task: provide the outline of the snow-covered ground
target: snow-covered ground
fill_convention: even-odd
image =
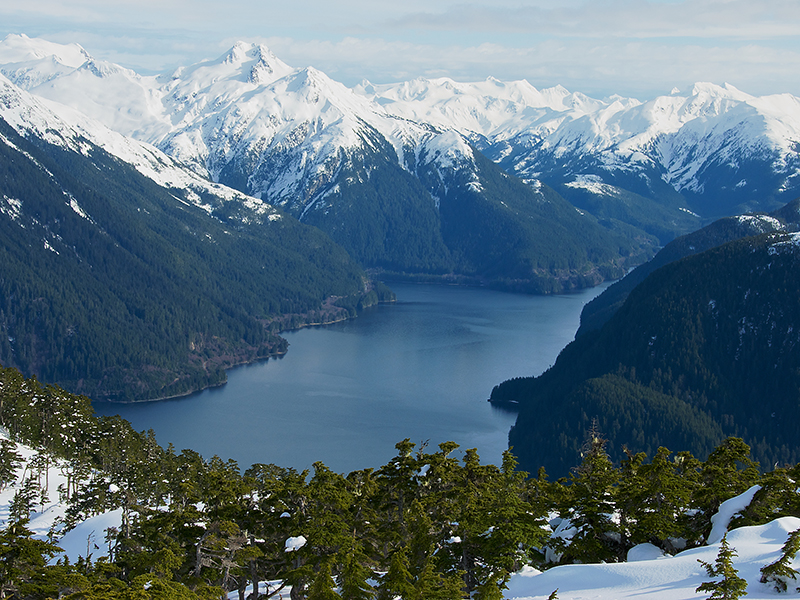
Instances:
[[[81,556],[86,557],[88,553],[94,559],[108,554],[108,547],[105,541],[106,532],[109,527],[119,528],[121,523],[121,510],[115,510],[84,521],[58,539],[57,543],[73,563]],[[39,479],[46,490],[44,502],[35,502],[28,527],[37,538],[45,539],[52,529],[60,531],[66,512],[66,504],[60,501],[59,486],[65,486],[67,479],[63,470],[65,463],[58,461],[52,463],[47,472],[43,472]],[[0,492],[0,528],[4,528],[9,518],[10,507],[15,494],[25,479],[31,475],[31,460],[37,455],[36,451],[23,445],[17,444],[16,451],[23,459],[23,464],[17,471],[17,481]],[[9,437],[0,428],[0,440]]]
[[[706,598],[707,594],[696,594],[695,589],[709,578],[699,560],[714,564],[719,548],[719,543],[732,517],[749,503],[758,487],[754,486],[743,494],[724,503],[715,517],[711,539],[716,539],[717,543],[681,552],[673,557],[665,556],[655,547],[645,544],[631,549],[627,563],[558,566],[543,572],[528,567],[512,576],[505,597],[509,600],[530,600],[547,599],[556,589],[559,600],[677,600]],[[762,526],[733,529],[727,536],[728,543],[735,551],[734,567],[748,583],[747,600],[764,600],[782,597],[800,597],[795,589],[800,582],[789,586],[789,592],[780,594],[770,586],[760,583],[760,569],[778,559],[790,532],[800,528],[800,518],[784,517]],[[106,532],[109,527],[120,527],[121,511],[117,510],[94,517],[80,524],[61,538],[58,542],[72,562],[89,553],[94,559],[107,554]],[[51,528],[65,513],[65,505],[59,501],[58,486],[67,482],[59,464],[52,464],[46,477],[42,473],[42,481],[48,481],[48,498],[42,505],[36,504],[29,526],[37,537],[45,538]],[[4,527],[9,515],[10,504],[24,476],[30,475],[30,461],[37,453],[33,450],[18,444],[17,451],[26,463],[17,471],[17,482],[0,492],[0,527]],[[290,538],[287,542],[287,551],[302,545],[299,538]],[[800,569],[800,561],[794,560],[792,567]],[[6,436],[0,429],[0,439]]]
[[[706,598],[708,594],[699,594],[694,591],[702,583],[710,580],[698,559],[714,564],[720,544],[713,545],[687,550],[676,555],[623,563],[558,566],[541,573],[533,569],[526,569],[512,576],[505,598],[517,600],[546,599],[557,588],[559,600],[619,600],[623,599],[674,600]],[[729,544],[738,554],[733,563],[739,575],[748,581],[748,599],[753,600],[800,596],[791,587],[788,593],[780,594],[771,587],[760,583],[760,569],[778,559],[789,532],[800,527],[800,519],[786,517],[762,526],[738,528],[730,532],[727,539]],[[794,567],[800,566],[796,561]]]

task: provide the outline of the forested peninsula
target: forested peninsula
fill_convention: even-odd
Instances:
[[[628,452],[654,454],[660,446],[687,448],[699,456],[706,456],[728,435],[744,438],[761,464],[778,465],[799,461],[800,435],[797,429],[800,362],[798,323],[800,319],[800,236],[777,231],[727,242],[655,269],[634,288],[601,328],[584,332],[563,350],[554,365],[540,376],[508,380],[494,388],[491,398],[493,402],[510,403],[519,408],[518,418],[509,435],[510,444],[518,451],[522,466],[531,471],[544,464],[550,473],[565,474],[572,465],[569,458],[579,454],[581,435],[595,418],[609,439],[609,452],[618,461]]]

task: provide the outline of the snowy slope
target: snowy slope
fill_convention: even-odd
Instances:
[[[119,529],[122,517],[120,509],[98,515],[78,524],[75,528],[65,533],[63,524],[66,514],[67,506],[62,497],[60,490],[65,488],[70,467],[65,460],[48,459],[46,468],[40,469],[36,468],[36,459],[44,457],[38,451],[22,444],[16,444],[15,452],[22,458],[22,463],[16,473],[16,480],[0,492],[0,528],[4,528],[9,519],[9,510],[15,495],[21,488],[25,480],[33,478],[42,492],[34,505],[27,528],[39,539],[46,539],[53,532],[58,544],[73,563],[81,556],[86,557],[88,552],[95,558],[108,553],[108,547],[105,542],[106,530],[111,527]],[[0,440],[9,439],[7,433],[0,428]]]
[[[429,123],[442,128],[454,128],[471,137],[477,136],[496,141],[509,138],[525,131],[539,129],[543,131],[556,128],[561,120],[591,113],[606,107],[609,103],[596,100],[579,93],[571,93],[562,86],[538,90],[525,80],[505,82],[490,78],[483,82],[467,83],[456,82],[449,78],[429,79],[421,78],[397,84],[378,85],[365,81],[354,89],[381,105],[389,112],[410,120]],[[617,102],[624,106],[637,105],[638,101],[619,98]]]
[[[545,600],[557,588],[559,600],[612,600],[635,599],[660,600],[686,600],[709,597],[695,592],[699,584],[710,580],[698,559],[714,564],[719,548],[719,543],[682,552],[673,557],[668,556],[632,562],[600,565],[595,564],[558,566],[542,573],[532,569],[523,571],[512,576],[505,598],[517,600]],[[748,580],[747,598],[751,600],[764,600],[783,597],[797,598],[800,594],[792,592],[780,594],[768,585],[760,583],[760,569],[778,559],[789,532],[800,528],[800,518],[785,517],[763,526],[734,529],[728,536],[728,542],[738,555],[733,562],[739,576]],[[800,564],[796,559],[791,566],[797,569]]]
[[[223,56],[156,77],[142,77],[126,69],[94,59],[77,45],[64,46],[22,36],[8,36],[0,45],[0,69],[11,81],[38,95],[72,106],[122,133],[150,143],[212,178],[280,205],[299,195],[308,198],[293,208],[298,215],[330,191],[336,173],[349,156],[375,149],[376,140],[389,141],[401,166],[413,170],[412,154],[442,131],[453,130],[471,140],[495,160],[524,179],[580,187],[589,175],[606,184],[657,199],[682,193],[703,216],[733,214],[743,207],[776,208],[782,197],[800,192],[800,100],[787,94],[755,98],[731,86],[698,83],[691,89],[643,102],[618,96],[597,100],[559,86],[538,90],[525,81],[503,82],[490,78],[483,82],[461,83],[445,78],[380,85],[365,82],[351,90],[312,68],[292,69],[263,46],[239,43]]]
[[[396,152],[394,159],[405,165],[405,151],[437,135],[431,128],[391,116],[379,106],[313,68],[293,69],[281,61],[265,46],[238,42],[226,55],[156,77],[142,77],[130,71],[85,55],[84,59],[53,44],[23,36],[8,36],[0,45],[0,71],[12,81],[38,96],[62,103],[97,120],[117,132],[151,143],[210,179],[238,183],[237,188],[280,205],[304,197],[298,212],[313,201],[315,194],[331,179],[345,156],[364,149],[376,151],[376,140],[387,140]]]
[[[233,202],[243,211],[242,219],[279,218],[279,213],[270,205],[232,189],[208,181],[149,144],[137,141],[113,131],[102,124],[69,107],[42,99],[24,91],[0,74],[0,116],[10,124],[20,135],[39,138],[49,143],[86,154],[89,150],[86,140],[135,167],[139,172],[165,187],[181,190],[186,200],[194,203],[212,213],[223,205]]]
[[[667,183],[673,190],[691,196],[716,192],[723,187],[740,195],[773,194],[800,189],[798,150],[800,139],[800,100],[788,94],[760,97],[751,96],[729,85],[695,84],[692,89],[644,102],[618,97],[598,101],[559,87],[539,91],[525,81],[505,83],[490,79],[479,83],[457,83],[447,79],[421,80],[377,87],[366,82],[356,89],[396,115],[445,126],[449,125],[474,139],[481,139],[484,151],[523,178],[541,177],[550,182],[581,184],[589,175],[619,185],[621,172],[657,180],[648,183],[653,193],[657,184]]]

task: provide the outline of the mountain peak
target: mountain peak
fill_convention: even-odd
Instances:
[[[90,57],[76,70],[81,71],[88,71],[100,78],[104,78],[118,74],[134,79],[140,78],[137,73],[113,63],[106,61],[98,60]]]
[[[0,63],[21,63],[40,60],[52,57],[59,63],[68,67],[77,68],[92,57],[83,47],[76,43],[66,44],[58,44],[39,38],[31,38],[24,34],[9,34],[0,43]]]
[[[728,98],[740,101],[747,101],[753,97],[741,91],[732,85],[728,83],[721,85],[708,82],[696,82],[692,88],[690,96],[698,96],[707,95],[717,97]]]
[[[282,61],[266,46],[262,44],[241,41],[237,41],[225,55],[219,59],[219,64],[232,66],[246,77],[247,82],[257,85],[263,85],[268,84],[292,72],[292,68]]]

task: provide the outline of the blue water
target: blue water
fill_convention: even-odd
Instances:
[[[508,378],[539,374],[553,363],[560,350],[575,336],[582,306],[603,290],[599,287],[574,294],[548,297],[516,295],[482,289],[429,285],[393,284],[398,303],[372,307],[355,320],[284,333],[291,346],[284,357],[229,370],[227,385],[179,399],[126,405],[96,403],[98,414],[120,414],[140,430],[153,429],[162,445],[172,442],[178,451],[189,447],[208,457],[234,458],[243,469],[259,461],[303,470],[319,460],[335,471],[346,473],[356,469],[381,466],[395,455],[394,444],[408,437],[415,443],[429,441],[431,448],[444,441],[456,441],[462,449],[477,448],[483,462],[499,464],[515,415],[493,407],[486,401],[493,386]]]

